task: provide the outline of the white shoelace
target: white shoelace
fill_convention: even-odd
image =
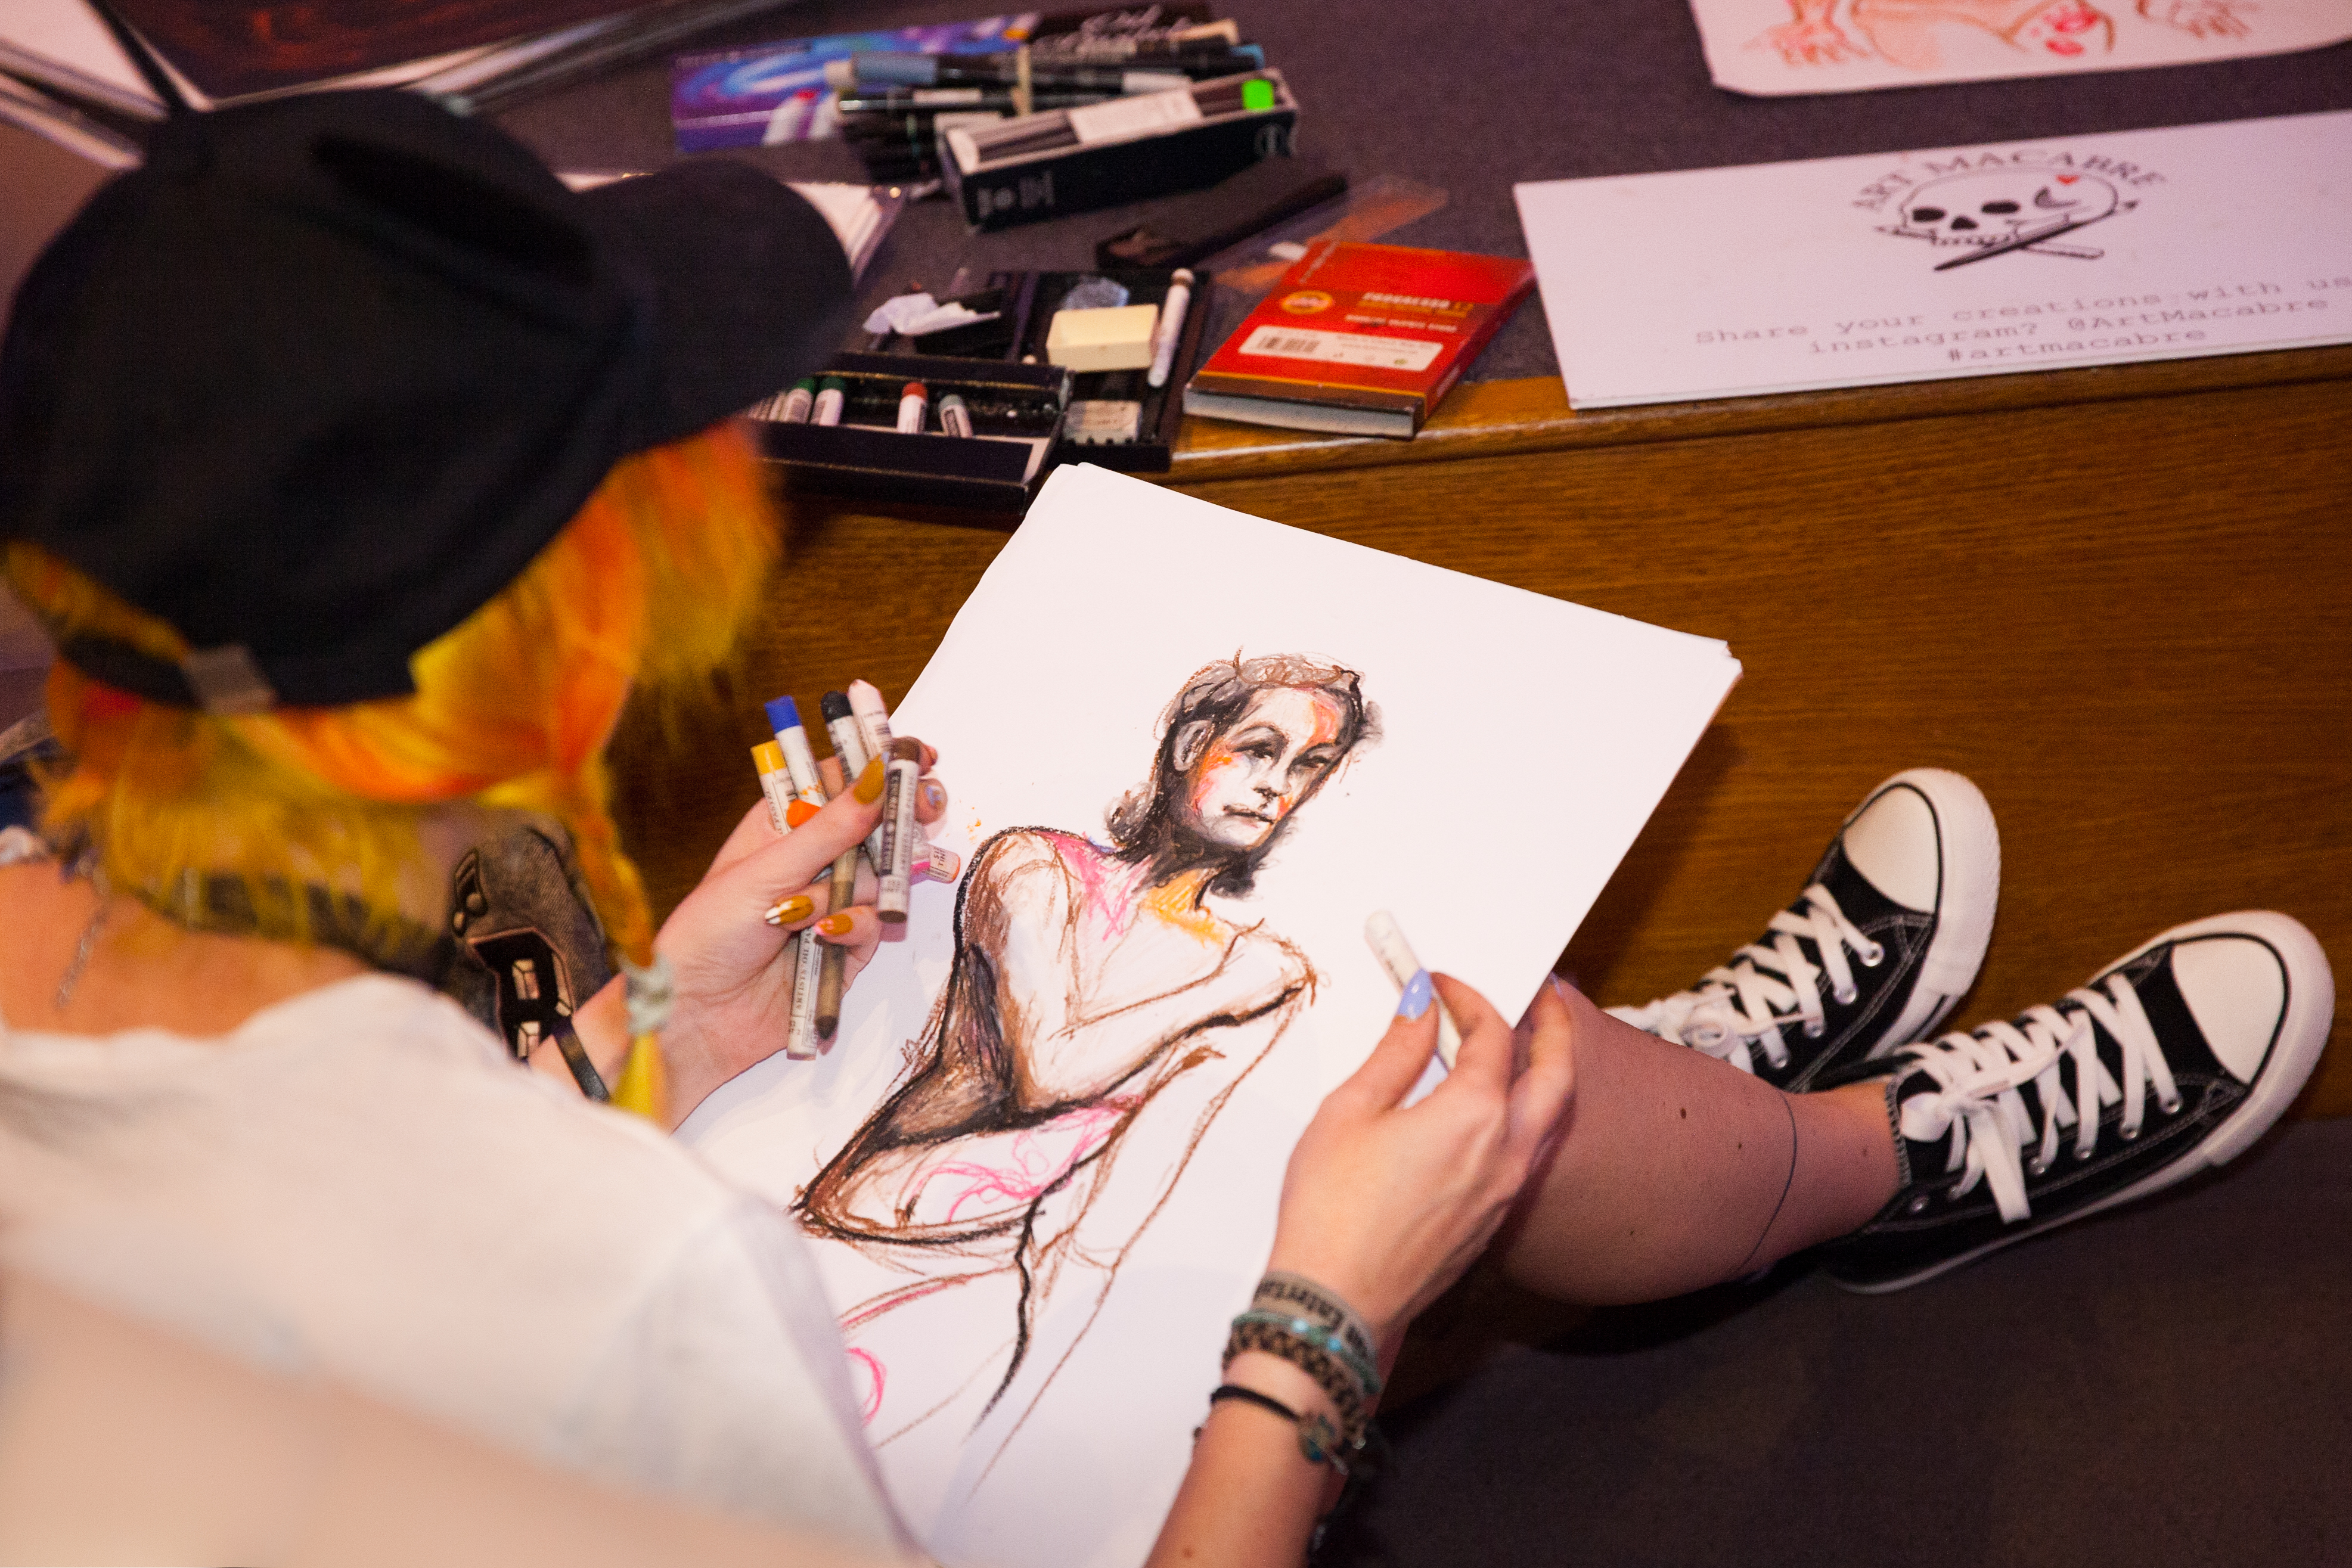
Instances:
[[[1904,1137],[1921,1144],[1949,1135],[1947,1174],[1958,1176],[1948,1195],[1959,1198],[1982,1181],[1988,1183],[2005,1223],[2029,1218],[2025,1175],[2042,1175],[2058,1155],[2063,1129],[2074,1128],[2074,1157],[2087,1160],[2095,1150],[2102,1108],[2121,1102],[2118,1135],[2126,1141],[2139,1136],[2149,1088],[2166,1114],[2179,1111],[2181,1099],[2155,1031],[2127,977],[2117,974],[2101,988],[2074,988],[2060,1004],[2032,1008],[2017,1025],[2002,1021],[1903,1050],[1896,1071],[1926,1071],[1940,1089],[1912,1093],[1901,1101],[1896,1117]],[[2097,1055],[2094,1019],[2119,1047],[2121,1082]],[[2020,1090],[2030,1083],[2042,1114],[2039,1131],[2033,1127]],[[2075,1066],[2073,1095],[2061,1085],[2060,1065],[2070,1057]],[[2022,1152],[2039,1140],[2030,1159]]]
[[[1637,1008],[1611,1008],[1611,1014],[1663,1038],[1696,1049],[1753,1074],[1753,1048],[1759,1045],[1773,1069],[1785,1068],[1790,1056],[1780,1032],[1785,1023],[1801,1019],[1806,1034],[1819,1037],[1826,1026],[1821,982],[1826,975],[1832,998],[1844,1006],[1859,995],[1847,955],[1849,948],[1872,968],[1886,956],[1881,945],[1866,937],[1845,915],[1826,886],[1816,883],[1803,890],[1801,914],[1787,909],[1775,914],[1769,926],[1772,946],[1751,944],[1740,947],[1726,965],[1708,971],[1696,987]],[[1818,965],[1807,959],[1799,944],[1811,939],[1822,958]]]

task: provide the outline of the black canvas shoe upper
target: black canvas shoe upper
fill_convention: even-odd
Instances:
[[[2210,1134],[2247,1100],[2253,1085],[2224,1065],[2206,1039],[2175,977],[2174,957],[2189,942],[2260,940],[2239,933],[2215,933],[2154,944],[2053,1006],[2036,1007],[2016,1019],[1896,1051],[1886,1064],[1851,1066],[1833,1081],[1854,1082],[1892,1067],[1889,1099],[1902,1185],[1888,1205],[1858,1232],[1822,1249],[1824,1267],[1839,1281],[1868,1290],[1909,1282],[2032,1232],[2164,1184],[2165,1172],[2194,1157]],[[2270,1065],[2285,1010],[2281,1009],[2253,1078]]]
[[[1830,844],[1799,900],[1774,916],[1765,934],[1705,977],[1696,988],[1636,1009],[1610,1009],[1626,1021],[1717,1057],[1790,1092],[1811,1090],[1825,1072],[1871,1056],[1906,1009],[1937,924],[1935,913],[1911,910],[1888,899],[1847,861],[1842,839]]]

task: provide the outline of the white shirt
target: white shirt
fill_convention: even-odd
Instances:
[[[202,1040],[149,1029],[101,1038],[0,1030],[0,1262],[278,1372],[325,1377],[587,1476],[895,1554],[907,1549],[862,1433],[831,1309],[792,1222],[725,1182],[638,1118],[596,1107],[508,1060],[494,1038],[447,999],[407,980],[369,976],[322,988],[259,1012],[228,1036]]]

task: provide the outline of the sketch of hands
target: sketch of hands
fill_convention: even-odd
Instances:
[[[2245,37],[2251,36],[2251,27],[2239,13],[2259,9],[2244,0],[2136,0],[2141,16],[2186,31],[2198,37]]]
[[[1853,43],[1829,17],[1826,5],[1811,19],[1801,15],[1798,20],[1770,27],[1751,42],[1751,47],[1771,47],[1790,66],[1829,65],[1870,57],[1869,51]]]
[[[1346,1299],[1391,1352],[1404,1325],[1461,1274],[1491,1240],[1562,1123],[1574,1088],[1569,1010],[1552,986],[1542,988],[1517,1035],[1475,989],[1442,976],[1435,981],[1464,1035],[1454,1071],[1429,1094],[1411,1108],[1400,1104],[1435,1053],[1438,1009],[1430,1007],[1419,1019],[1396,1019],[1363,1067],[1328,1096],[1296,1147],[1285,1180],[1270,1268],[1299,1273]]]

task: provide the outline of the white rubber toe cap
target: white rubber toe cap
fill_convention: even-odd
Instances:
[[[1843,846],[1848,862],[1887,898],[1916,912],[1935,911],[1940,887],[1941,860],[1936,815],[1925,797],[1913,789],[1884,787],[1843,829]]]
[[[2183,942],[2174,948],[2171,969],[2181,994],[2214,1056],[2242,1082],[2252,1082],[2275,1035],[2286,998],[2286,976],[2279,954],[2266,943],[2238,936],[2218,935]]]

